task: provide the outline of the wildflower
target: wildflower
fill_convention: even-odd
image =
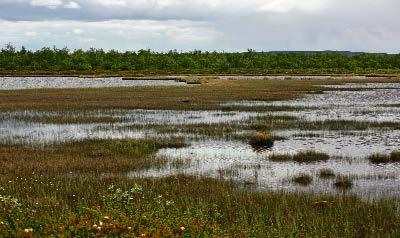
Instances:
[[[109,216],[105,216],[103,217],[105,220],[109,220],[110,219]]]
[[[101,220],[99,223],[100,226],[103,226],[103,222]]]
[[[183,231],[185,230],[185,227],[183,226],[179,228]]]
[[[24,229],[24,232],[27,233],[32,233],[33,231],[33,229],[32,228],[31,228]]]
[[[95,229],[99,228],[98,227],[97,224],[94,224],[92,227]]]
[[[128,229],[129,230],[131,230],[133,228],[129,226]]]

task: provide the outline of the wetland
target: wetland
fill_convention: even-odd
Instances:
[[[195,236],[199,234],[206,237],[255,236],[330,236],[334,237],[357,236],[367,237],[400,235],[400,163],[398,157],[400,146],[400,77],[327,76],[214,76],[200,78],[195,85],[183,80],[124,80],[120,77],[103,78],[57,77],[0,77],[0,236],[50,236],[54,234],[69,236],[123,236],[132,237]]]

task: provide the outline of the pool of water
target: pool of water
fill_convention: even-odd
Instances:
[[[116,87],[124,87],[147,86],[187,86],[186,82],[178,82],[174,80],[123,80],[119,77],[109,78],[92,78],[70,77],[0,77],[0,90],[11,90],[32,89],[55,88],[93,88]]]
[[[180,133],[162,133],[156,132],[145,126],[176,126],[206,124],[235,123],[244,122],[263,114],[255,112],[247,112],[199,111],[148,110],[101,110],[103,111],[52,112],[24,111],[6,112],[0,113],[0,142],[8,142],[49,144],[87,139],[105,139],[159,137],[182,136]],[[109,123],[90,123],[68,124],[59,124],[40,122],[42,118],[61,117],[69,118],[90,117],[100,118],[105,117],[117,118],[121,122]],[[31,121],[32,117],[39,122]],[[184,137],[190,137],[185,134]]]
[[[226,179],[230,179],[254,186],[258,189],[268,190],[303,191],[328,194],[335,194],[344,192],[333,187],[334,179],[328,180],[319,178],[318,174],[321,169],[332,169],[336,175],[351,176],[354,180],[354,187],[345,192],[372,199],[383,196],[400,196],[400,163],[377,165],[372,164],[363,156],[372,151],[384,151],[392,146],[385,146],[381,147],[377,144],[375,148],[342,151],[338,148],[329,148],[335,147],[334,143],[321,147],[311,143],[302,143],[295,140],[277,142],[273,148],[262,152],[256,151],[248,144],[237,141],[193,141],[190,147],[175,149],[161,149],[156,156],[160,158],[168,158],[171,164],[163,169],[154,169],[138,172],[133,172],[128,175],[135,177],[160,177],[183,173],[198,176],[222,177]],[[333,157],[329,161],[313,163],[279,162],[268,161],[268,155],[275,153],[295,153],[302,150],[315,149],[319,151],[329,152]],[[292,177],[303,173],[311,175],[314,180],[311,186],[305,187],[294,184],[290,181]],[[334,156],[345,155],[358,155],[358,157],[351,158]],[[354,144],[351,148],[358,148]],[[184,163],[180,166],[174,165]]]

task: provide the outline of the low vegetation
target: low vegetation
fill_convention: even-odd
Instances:
[[[312,151],[303,151],[298,153],[293,156],[293,160],[296,162],[303,163],[308,163],[325,161],[329,160],[330,156],[328,154],[320,152]]]
[[[307,174],[300,174],[296,176],[295,175],[292,179],[292,183],[293,182],[297,184],[299,184],[303,186],[307,186],[311,184],[313,180],[312,176],[311,176]]]
[[[269,156],[268,157],[269,160],[276,162],[281,162],[294,161],[300,163],[309,163],[325,161],[329,160],[330,156],[328,154],[320,152],[314,151],[308,150],[310,151],[301,151],[295,154],[281,154],[275,153]]]
[[[329,169],[321,169],[319,172],[319,177],[323,179],[327,179],[334,178],[336,176],[333,170]]]
[[[337,189],[348,190],[346,189],[351,189],[353,186],[353,179],[351,177],[347,176],[337,176],[335,183],[334,181],[334,185]]]
[[[387,163],[396,162],[400,162],[400,151],[393,151],[388,155],[389,154],[377,153],[373,154],[368,157],[369,161],[372,163],[376,164]]]
[[[262,132],[259,132],[252,134],[249,139],[249,143],[253,148],[258,149],[266,148],[270,148],[272,147],[274,143],[274,139],[273,136],[267,133]]]

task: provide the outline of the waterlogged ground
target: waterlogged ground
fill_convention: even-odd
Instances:
[[[183,82],[178,82],[173,79],[169,80],[124,80],[120,77],[98,78],[65,77],[0,77],[0,90],[11,90],[32,89],[55,88],[94,88],[117,87],[151,86],[184,86],[187,84]]]
[[[233,111],[182,111],[160,110],[113,110],[65,112],[52,112],[22,111],[4,112],[0,114],[0,141],[10,143],[15,142],[33,145],[42,145],[87,139],[114,138],[147,138],[184,137],[190,145],[187,147],[162,149],[156,154],[156,159],[168,159],[168,167],[129,173],[131,177],[160,177],[180,173],[203,176],[221,177],[238,181],[247,188],[269,190],[304,191],[319,193],[353,193],[365,198],[373,198],[389,196],[400,196],[400,163],[395,163],[376,165],[369,162],[366,157],[374,153],[389,153],[400,148],[400,128],[375,127],[364,130],[344,129],[328,130],[310,130],[299,128],[280,128],[271,131],[278,139],[272,148],[262,150],[253,148],[247,143],[246,136],[257,130],[247,126],[263,117],[271,116],[296,119],[305,122],[338,121],[390,123],[400,123],[400,83],[380,84],[362,84],[326,85],[329,91],[319,94],[311,94],[296,100],[270,102],[254,101],[242,101],[220,102],[225,106],[233,107]],[[307,150],[312,150],[328,153],[331,157],[329,161],[312,163],[280,162],[269,161],[268,157],[273,154],[293,154]],[[324,179],[317,177],[320,169],[331,169],[338,175],[348,176],[354,181],[354,186],[347,190],[339,190],[333,187],[334,179]],[[214,135],[211,130],[187,130],[183,132],[178,128],[205,127],[211,126],[232,128],[228,135]],[[312,185],[302,186],[291,183],[291,177],[304,173],[313,176]],[[252,107],[281,107],[283,106],[294,107],[289,111],[252,111]],[[141,81],[118,81],[118,83],[137,84]],[[246,111],[235,110],[234,107],[247,108]]]

